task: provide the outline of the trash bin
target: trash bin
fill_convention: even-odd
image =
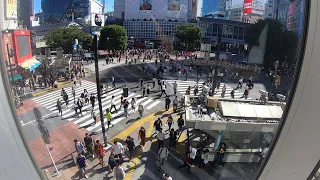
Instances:
[[[128,87],[124,87],[126,88],[123,88],[123,95],[124,97],[128,97]]]

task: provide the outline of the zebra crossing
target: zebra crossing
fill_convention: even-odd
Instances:
[[[183,95],[185,94],[189,86],[191,87],[191,94],[193,94],[195,87],[197,84],[196,80],[192,81],[193,80],[182,81],[184,80],[167,80],[165,81],[173,86],[174,83],[177,82],[177,92]],[[226,86],[226,90],[225,94],[223,98],[226,99],[231,99],[231,96],[230,92],[231,92],[233,88],[227,85]],[[219,89],[216,89],[216,94],[213,96],[217,97],[222,98],[221,93],[222,93],[222,89],[225,83],[221,83]],[[240,90],[235,90],[234,94],[234,98],[241,98],[243,94],[243,92],[238,91]],[[203,80],[199,80],[198,86],[199,92],[202,92],[202,85],[204,81]],[[248,97],[247,99],[253,99],[249,97]]]
[[[64,88],[69,97],[69,106],[63,104],[62,119],[70,121],[84,128],[89,131],[93,132],[97,132],[101,131],[101,123],[97,123],[94,125],[90,125],[95,122],[92,118],[91,112],[92,108],[91,103],[85,104],[82,109],[82,115],[76,116],[73,107],[73,97],[71,92],[72,88],[68,87]],[[101,100],[104,113],[106,109],[111,107],[111,97],[114,96],[114,103],[116,106],[118,111],[112,114],[113,120],[112,118],[111,124],[114,125],[120,122],[126,118],[123,114],[124,113],[123,106],[121,110],[119,109],[121,102],[121,96],[124,91],[120,88],[107,93],[102,95]],[[40,105],[45,108],[53,112],[58,114],[58,110],[56,106],[58,98],[63,102],[61,94],[61,90],[57,90],[38,97],[33,98],[32,100]],[[158,100],[154,100],[150,97],[142,97],[138,93],[129,92],[128,97],[124,98],[130,102],[132,98],[136,98],[136,107],[141,103],[144,107],[145,110],[149,110],[158,105],[162,101]],[[76,93],[75,100],[77,100],[85,88],[88,92],[88,96],[92,93],[96,96],[96,84],[92,82],[86,81],[82,81],[82,85],[75,88]],[[96,98],[94,110],[98,117],[99,114],[99,108],[98,103]],[[128,108],[129,115],[134,113],[131,108],[130,104]]]

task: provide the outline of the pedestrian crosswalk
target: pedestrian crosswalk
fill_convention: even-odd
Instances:
[[[195,88],[195,87],[197,84],[196,80],[192,81],[193,80],[182,81],[184,80],[166,80],[166,82],[172,85],[172,87],[175,82],[177,83],[177,92],[183,95],[185,95],[186,91],[190,85],[191,89],[190,93],[192,96]],[[227,85],[226,86],[226,90],[225,94],[223,98],[226,99],[231,99],[231,95],[230,92],[231,92],[233,88]],[[222,98],[221,93],[222,93],[222,89],[224,85],[224,83],[221,83],[219,89],[216,89],[216,94],[213,96],[217,97]],[[243,94],[243,92],[238,91],[240,90],[235,90],[234,94],[234,98],[241,98]],[[203,80],[200,80],[198,83],[198,87],[199,93],[202,92]],[[247,99],[251,99],[249,96]]]
[[[67,120],[79,125],[89,131],[93,132],[97,132],[101,131],[101,124],[102,123],[98,122],[93,126],[94,121],[91,114],[92,106],[90,102],[84,105],[82,109],[82,115],[84,116],[78,115],[80,116],[75,115],[75,111],[73,107],[74,98],[76,102],[85,88],[88,92],[88,96],[92,93],[96,96],[96,84],[92,82],[88,81],[82,81],[82,85],[75,88],[76,94],[75,98],[73,97],[71,92],[72,88],[71,87],[65,88],[65,90],[69,97],[69,105],[63,104],[62,117],[63,120]],[[123,114],[123,107],[119,110],[121,102],[120,98],[123,92],[124,91],[120,88],[107,93],[102,95],[101,100],[102,105],[104,114],[106,109],[111,107],[111,97],[114,96],[114,103],[116,106],[118,111],[114,112],[113,111],[111,124],[114,125],[120,122],[126,118]],[[48,93],[42,96],[36,97],[31,99],[43,107],[53,112],[58,114],[58,110],[56,105],[59,98],[63,102],[61,94],[61,89],[53,92]],[[162,101],[158,100],[154,100],[150,97],[142,97],[138,93],[129,92],[127,99],[130,103],[132,98],[135,98],[136,102],[136,111],[139,104],[143,105],[145,109],[149,110],[158,105]],[[95,113],[99,116],[99,108],[97,99],[96,98],[94,109]],[[134,113],[129,103],[128,111],[130,113]]]

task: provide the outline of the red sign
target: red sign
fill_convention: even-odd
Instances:
[[[30,35],[30,31],[28,30],[14,30],[13,32],[14,36],[14,40],[15,54],[17,61],[18,65],[20,65],[27,60],[32,58],[32,53]]]
[[[245,15],[252,14],[252,0],[244,0],[243,14]]]
[[[8,33],[3,33],[2,38],[3,39],[2,44],[4,54],[4,58],[6,62],[7,66],[9,64],[8,59],[7,43],[9,46],[9,53],[12,49],[13,54],[14,52],[14,47],[13,38],[13,34],[10,32],[6,32]],[[14,55],[12,58],[11,56],[11,64],[16,64],[16,59]]]

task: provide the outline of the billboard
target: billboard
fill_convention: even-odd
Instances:
[[[12,50],[12,51],[14,50],[13,35],[11,32],[6,32],[8,33],[3,33],[2,36],[2,44],[4,55],[4,59],[7,63],[5,64],[9,64],[8,60],[8,56],[7,45],[7,43],[9,47],[9,51]],[[16,59],[14,55],[11,59],[11,64],[16,64]]]
[[[5,18],[8,19],[17,19],[17,0],[5,0]]]
[[[104,21],[104,16],[103,14],[99,14],[93,13],[91,15],[91,26],[104,26],[105,20]]]
[[[245,15],[252,14],[252,0],[244,0],[243,14]]]
[[[152,10],[152,0],[140,0],[140,10]]]
[[[24,62],[32,57],[31,43],[30,38],[30,31],[26,30],[15,30],[13,31],[14,37],[14,41],[15,55],[17,60],[17,64],[20,65]]]
[[[168,10],[171,11],[180,11],[180,0],[168,0]]]

